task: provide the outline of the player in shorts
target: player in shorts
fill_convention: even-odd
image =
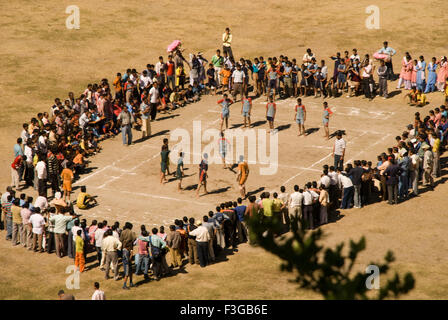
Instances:
[[[208,154],[206,153],[204,153],[203,158],[200,164],[199,165],[199,180],[197,190],[197,197],[199,197],[199,193],[201,186],[205,186],[204,187],[205,194],[208,194],[207,188],[206,187],[208,175],[207,176],[208,166],[208,161],[207,163]]]
[[[269,101],[266,106],[266,118],[268,122],[270,130],[267,131],[270,132],[274,129],[274,120],[276,112],[276,105],[274,102],[274,98],[273,96],[269,96]]]
[[[242,101],[242,105],[241,114],[243,115],[244,119],[244,126],[242,127],[246,128],[247,126],[247,121],[249,127],[251,126],[251,122],[250,117],[252,106],[252,101],[250,97],[249,99],[245,93],[243,95]]]
[[[182,180],[184,173],[184,167],[183,158],[184,154],[183,152],[179,152],[179,157],[177,165],[176,176],[176,177],[178,180],[178,191],[180,192],[182,189],[182,185],[181,187]]]
[[[220,133],[219,146],[219,152],[222,159],[223,164],[223,168],[226,169],[226,164],[225,160],[227,153],[227,149],[228,143],[227,139],[225,139],[224,133],[222,130]]]
[[[297,100],[297,104],[295,107],[295,120],[298,125],[298,136],[305,135],[305,130],[304,123],[306,119],[306,109],[302,102],[301,98],[298,98]]]
[[[230,111],[229,106],[234,102],[230,99],[229,99],[227,94],[224,94],[222,99],[217,102],[217,104],[221,105],[222,108],[221,117],[220,131],[224,130],[223,129],[223,124],[225,120],[226,125],[226,129],[228,129],[228,120]]]
[[[327,102],[324,102],[323,105],[324,110],[323,115],[323,124],[325,132],[325,136],[328,140],[329,138],[329,122],[330,116],[332,113],[333,112],[329,109],[328,104]]]
[[[238,170],[237,181],[239,186],[240,192],[242,197],[246,198],[246,193],[245,184],[247,180],[249,172],[249,168],[247,163],[248,162],[244,161],[244,156],[241,155],[239,158]]]
[[[274,98],[277,92],[277,86],[278,78],[280,74],[280,72],[279,72],[274,64],[271,64],[271,66],[269,70],[268,71],[268,84],[267,95],[268,97],[271,95],[271,91],[272,89],[273,93]]]

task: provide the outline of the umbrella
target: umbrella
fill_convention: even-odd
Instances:
[[[175,40],[168,46],[167,51],[167,52],[171,52],[175,50],[177,47],[181,45],[181,41],[179,40]]]

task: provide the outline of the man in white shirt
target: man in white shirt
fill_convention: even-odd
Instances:
[[[210,234],[207,228],[202,225],[199,226],[199,227],[192,231],[190,231],[189,235],[194,236],[196,237],[197,247],[198,256],[200,263],[201,268],[205,267],[209,262],[209,246]]]
[[[45,225],[45,221],[41,213],[41,212],[40,208],[36,207],[33,210],[34,214],[31,215],[29,221],[32,225],[33,241],[32,247],[29,248],[29,250],[33,250],[32,249],[36,252],[38,251],[42,253],[44,251],[42,247],[42,243],[44,232]]]
[[[314,59],[315,57],[315,56],[312,52],[310,48],[309,47],[303,57],[303,61],[304,65],[308,67],[308,65],[310,65],[313,57]]]
[[[344,157],[345,155],[346,143],[344,139],[342,137],[342,132],[338,131],[336,136],[337,140],[336,138],[333,148],[334,166],[337,170],[338,168],[342,170],[343,166]]]
[[[90,121],[91,114],[90,112],[86,110],[80,117],[78,122],[81,129],[85,130],[87,126]]]
[[[294,191],[290,196],[289,203],[290,213],[297,217],[297,218],[302,216],[302,210],[303,198],[304,198],[303,194],[300,190],[298,185],[294,185]]]
[[[324,170],[319,182],[319,186],[323,186],[326,189],[328,189],[330,185],[331,181],[331,179],[328,175],[328,170]]]
[[[154,121],[156,117],[157,113],[157,106],[159,102],[159,94],[158,83],[156,82],[154,82],[152,87],[149,92],[150,99],[151,113],[151,120]]]
[[[420,158],[413,147],[409,149],[409,154],[411,162],[410,179],[410,180],[412,187],[414,196],[418,196],[418,177],[420,165]]]
[[[310,191],[308,186],[310,185],[309,183],[305,186],[305,190],[303,192],[303,214],[304,220],[307,224],[309,229],[314,229],[313,207],[313,200],[314,196],[312,191]],[[318,194],[317,197],[318,199]]]
[[[94,284],[94,288],[95,290],[92,296],[92,300],[106,300],[106,297],[104,291],[100,290],[100,286],[98,282],[95,282]]]
[[[47,198],[43,196],[38,196],[34,204],[34,207],[38,208],[42,211],[47,209],[49,205],[48,204]]]
[[[163,61],[163,57],[161,56],[159,56],[159,60],[156,64],[155,66],[155,70],[157,74],[158,77],[161,73],[161,71],[164,71],[165,65],[165,63]]]
[[[236,100],[238,92],[242,98],[243,91],[242,93],[242,91],[244,78],[245,78],[245,73],[241,70],[241,66],[242,65],[238,64],[236,66],[236,70],[234,70],[231,79],[233,86],[233,92],[232,94],[235,102],[236,102]]]
[[[234,60],[234,59],[231,47],[232,38],[232,34],[230,33],[230,29],[227,27],[225,30],[225,34],[224,32],[222,36],[223,48],[223,54],[227,54],[233,62]]]
[[[104,269],[103,265],[104,265],[103,261],[104,261],[103,257],[103,253],[105,255],[106,254],[102,252],[102,242],[105,231],[103,228],[103,223],[99,221],[97,230],[95,232],[95,238],[94,236],[95,241],[95,245],[97,253],[98,262],[100,265],[100,269],[102,270]]]
[[[141,92],[142,92],[146,89],[150,89],[149,88],[152,83],[152,80],[150,76],[149,75],[147,70],[144,70],[140,77],[139,83],[140,91]]]
[[[359,60],[361,60],[356,48],[353,49],[353,53],[350,57],[350,60],[354,62],[355,62],[355,60],[361,61]]]
[[[370,80],[372,75],[373,69],[372,65],[369,60],[365,60],[363,64],[362,73],[362,84],[365,96],[367,98],[372,101],[372,98],[370,86]]]
[[[38,181],[38,192],[39,196],[47,196],[47,170],[45,161],[43,156],[39,156],[39,160],[37,163],[35,168],[36,170]]]
[[[343,189],[343,198],[341,206],[341,209],[348,209],[351,207],[351,203],[354,197],[354,187],[352,181],[346,174],[346,172],[341,172],[338,168],[338,170],[340,181],[341,188]]]

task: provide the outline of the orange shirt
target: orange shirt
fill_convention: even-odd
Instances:
[[[229,79],[231,75],[231,71],[230,70],[222,69],[220,73],[223,77],[223,84],[227,84],[229,83]]]
[[[80,153],[76,155],[73,160],[73,163],[82,165],[83,163],[83,155]]]
[[[61,176],[64,182],[65,181],[71,182],[74,177],[73,172],[71,169],[66,168],[62,170]]]

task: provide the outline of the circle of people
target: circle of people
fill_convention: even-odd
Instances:
[[[330,57],[334,62],[334,73],[330,78],[324,59],[318,67],[315,54],[308,48],[301,65],[285,56],[269,58],[257,57],[252,61],[242,58],[236,64],[231,47],[232,36],[228,28],[223,35],[223,53],[218,49],[209,64],[201,53],[191,55],[187,62],[180,44],[168,55],[167,63],[161,56],[155,65],[148,64],[141,74],[130,68],[124,74],[118,73],[111,86],[106,78],[95,84],[90,84],[78,98],[71,91],[63,102],[57,97],[49,112],[39,113],[25,124],[14,148],[14,160],[11,166],[12,183],[1,196],[2,218],[0,225],[13,245],[21,245],[37,252],[55,252],[59,258],[68,255],[83,273],[87,253],[96,252],[99,265],[108,280],[110,267],[114,268],[114,279],[119,279],[118,264],[119,258],[124,268],[124,290],[133,287],[133,252],[136,245],[135,274],[143,273],[148,281],[150,269],[157,280],[172,272],[165,259],[168,254],[173,268],[183,267],[183,258],[188,256],[189,262],[204,267],[215,260],[219,253],[230,247],[236,251],[238,243],[251,241],[245,220],[254,215],[279,221],[288,229],[291,214],[303,217],[310,228],[327,223],[332,213],[337,220],[339,209],[359,208],[377,199],[388,200],[391,205],[419,194],[419,182],[433,189],[435,177],[441,176],[440,155],[445,148],[448,128],[446,102],[423,119],[417,111],[414,124],[408,125],[402,135],[396,137],[397,144],[379,156],[375,168],[370,161],[357,160],[343,168],[345,145],[342,132],[337,133],[333,151],[334,166],[325,166],[319,181],[308,182],[302,189],[297,184],[290,195],[283,186],[279,193],[263,192],[259,198],[241,193],[249,203],[243,206],[243,199],[222,203],[203,217],[199,226],[193,218],[183,217],[170,226],[167,234],[163,226],[149,230],[141,226],[140,236],[136,236],[131,223],[127,222],[121,231],[119,222],[109,225],[107,221],[92,221],[90,225],[75,212],[74,205],[82,211],[96,205],[95,197],[90,196],[84,185],[75,201],[71,203],[72,183],[88,170],[89,158],[101,150],[99,142],[122,132],[124,146],[132,144],[132,127],[142,132],[141,140],[151,137],[151,123],[159,113],[169,113],[174,109],[198,101],[203,94],[216,94],[219,89],[224,97],[217,102],[222,106],[221,131],[225,122],[228,128],[229,106],[234,102],[227,97],[227,90],[235,100],[240,93],[245,127],[250,124],[251,99],[248,92],[253,91],[255,98],[265,95],[267,100],[266,115],[270,130],[274,128],[275,98],[314,96],[336,97],[347,91],[347,97],[362,94],[372,100],[376,94],[388,98],[387,80],[396,80],[391,60],[397,52],[386,43],[372,56],[381,63],[377,70],[378,84],[373,79],[374,64],[367,53],[362,60],[354,48],[351,57],[347,51]],[[422,106],[427,103],[426,94],[438,90],[447,93],[448,63],[446,57],[426,63],[422,56],[416,61],[407,52],[403,60],[397,88],[412,90],[406,96],[411,104]],[[306,109],[298,97],[295,118],[301,135],[305,134]],[[15,192],[31,186],[38,191],[37,199]],[[325,101],[323,122],[328,139],[328,123],[331,111]],[[190,69],[187,83],[185,65]],[[47,197],[48,188],[52,190],[52,197]]]

